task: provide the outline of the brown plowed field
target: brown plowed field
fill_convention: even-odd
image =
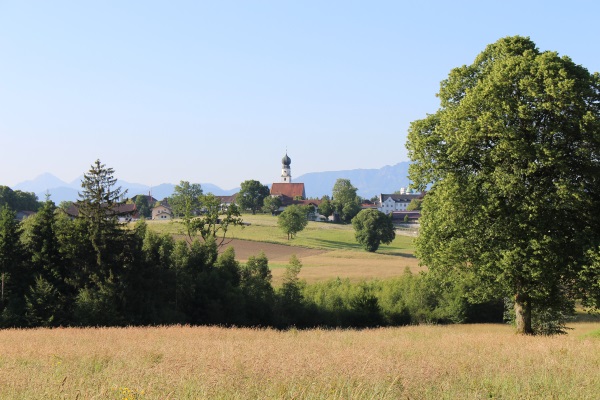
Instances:
[[[401,275],[407,267],[414,273],[422,269],[418,266],[418,261],[412,254],[398,255],[387,255],[383,254],[340,250],[332,251],[314,249],[262,242],[258,242],[234,239],[227,246],[233,246],[237,259],[243,263],[251,256],[255,256],[263,251],[267,257],[272,270],[274,284],[279,285],[286,266],[291,255],[295,254],[300,260],[303,266],[299,277],[309,282],[321,281],[338,278],[348,278],[354,281],[365,279],[386,279]]]
[[[294,254],[300,259],[328,252],[324,250],[288,246],[279,244],[234,239],[223,248],[231,246],[235,249],[236,259],[245,262],[251,256],[255,256],[261,252],[264,252],[270,263],[287,263],[291,255]]]

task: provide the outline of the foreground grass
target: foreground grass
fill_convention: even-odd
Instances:
[[[432,399],[529,398],[593,399],[600,393],[600,339],[588,333],[600,330],[600,323],[579,323],[569,335],[554,337],[522,337],[514,335],[511,327],[498,325],[428,326],[363,330],[327,330],[287,331],[190,327],[0,330],[0,399],[72,398],[129,399],[267,398],[278,399],[366,399],[428,398]]]

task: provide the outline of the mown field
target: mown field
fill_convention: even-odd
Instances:
[[[573,329],[568,335],[551,337],[532,337],[516,336],[511,327],[502,325],[418,326],[364,330],[290,330],[286,331],[209,327],[184,327],[4,330],[0,332],[0,399],[305,399],[597,399],[600,392],[600,322],[572,324]]]
[[[397,235],[395,240],[389,245],[382,244],[377,253],[367,253],[355,242],[353,226],[318,222],[309,222],[307,227],[293,239],[288,241],[286,236],[277,226],[277,218],[269,215],[259,215],[243,214],[243,220],[251,225],[231,228],[227,235],[233,240],[229,244],[235,248],[237,258],[244,263],[249,257],[263,251],[269,260],[275,286],[279,283],[290,256],[294,253],[301,260],[303,267],[300,277],[310,283],[339,277],[348,278],[354,281],[377,278],[384,279],[400,275],[407,267],[414,272],[421,270],[414,255],[413,237]],[[148,221],[149,228],[160,233],[168,233],[178,236],[183,232],[179,223],[160,221]]]

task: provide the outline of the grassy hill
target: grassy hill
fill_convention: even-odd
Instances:
[[[309,222],[307,227],[292,240],[287,240],[287,236],[277,227],[277,218],[270,215],[259,215],[243,214],[243,220],[250,225],[242,227],[234,227],[228,233],[239,260],[244,262],[251,255],[255,255],[262,251],[267,255],[273,274],[275,286],[279,281],[290,256],[295,253],[304,265],[300,277],[310,282],[320,281],[339,277],[354,280],[381,278],[388,278],[400,275],[407,267],[413,271],[421,270],[414,255],[414,237],[397,235],[395,240],[389,245],[381,245],[377,253],[367,253],[356,243],[352,226],[320,222]],[[177,236],[183,233],[181,225],[173,222],[157,221],[148,221],[149,227],[157,232],[171,234]]]

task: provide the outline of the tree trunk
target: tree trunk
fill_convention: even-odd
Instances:
[[[521,293],[517,293],[515,296],[514,307],[515,315],[516,329],[518,334],[533,334],[532,324],[531,319],[531,302],[528,295]]]

